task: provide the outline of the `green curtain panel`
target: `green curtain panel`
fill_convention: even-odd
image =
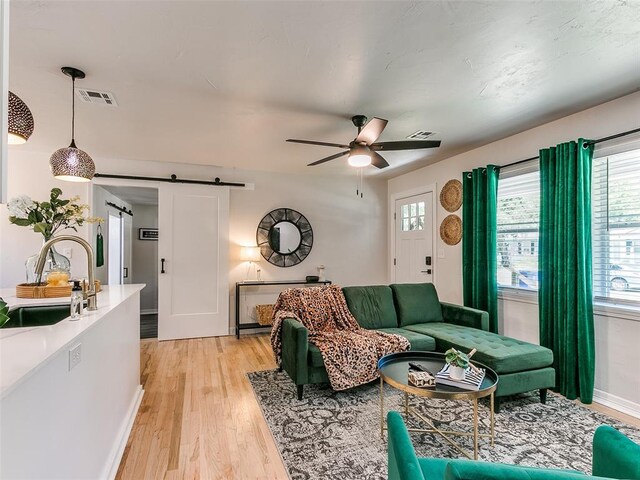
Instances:
[[[556,374],[556,390],[570,399],[580,398],[583,403],[591,403],[593,394],[595,359],[593,308],[591,227],[591,181],[593,145],[582,139],[540,150],[541,205],[540,210],[539,286],[540,343],[553,351]]]
[[[489,165],[485,168],[477,168],[471,172],[463,172],[463,289],[464,305],[489,312],[489,326],[491,332],[498,333],[497,297],[497,193],[499,166]]]

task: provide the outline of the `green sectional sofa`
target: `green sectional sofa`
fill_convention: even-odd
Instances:
[[[443,352],[452,347],[468,351],[478,349],[473,359],[494,369],[499,374],[499,382],[496,392],[496,411],[499,411],[500,397],[540,389],[542,402],[546,400],[546,390],[555,386],[555,376],[552,352],[546,348],[488,332],[488,316],[486,312],[439,301],[435,287],[429,283],[419,284],[393,284],[389,286],[360,286],[344,287],[343,291],[349,309],[361,327],[402,335],[411,343],[411,350]],[[300,322],[290,318],[284,320],[282,332],[282,366],[297,386],[298,398],[302,399],[303,385],[329,382],[320,350],[308,341],[308,332]]]
[[[419,458],[416,454],[407,429],[399,412],[391,411],[387,414],[388,437],[388,480],[470,480],[474,479],[491,480],[555,480],[604,479],[602,478],[640,480],[640,447],[621,433],[609,426],[603,425],[596,430],[593,440],[592,476],[588,476],[576,471],[526,467],[477,461],[440,458]]]

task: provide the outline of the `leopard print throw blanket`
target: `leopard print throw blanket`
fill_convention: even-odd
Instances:
[[[361,328],[349,310],[341,288],[335,285],[319,287],[287,289],[281,293],[274,307],[273,326],[271,333],[271,343],[278,365],[280,365],[282,353],[282,342],[281,338],[282,324],[285,318],[292,318],[302,323],[309,332],[309,342],[317,346],[322,355],[331,385],[334,390],[343,390],[367,383],[380,377],[376,364],[383,355],[410,349],[410,345],[406,338],[399,335],[385,333]]]

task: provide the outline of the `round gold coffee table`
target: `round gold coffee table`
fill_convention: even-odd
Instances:
[[[486,373],[478,391],[459,388],[438,384],[431,388],[418,388],[408,384],[409,362],[420,364],[426,368],[434,375],[445,365],[444,354],[432,352],[408,351],[386,355],[378,361],[378,368],[380,372],[380,394],[381,434],[384,435],[385,424],[384,399],[384,383],[388,384],[394,388],[403,392],[405,397],[405,416],[414,415],[430,427],[426,429],[408,428],[409,431],[425,433],[437,433],[464,455],[470,459],[478,459],[478,438],[489,438],[493,447],[494,441],[494,395],[498,382],[498,375],[492,370],[477,362],[471,362],[476,366],[485,369]],[[472,432],[445,430],[436,427],[432,421],[408,405],[408,394],[424,397],[460,401],[470,401],[473,405],[473,428]],[[478,399],[490,396],[490,433],[482,434],[478,432]],[[473,456],[457,442],[453,440],[450,436],[473,436]]]

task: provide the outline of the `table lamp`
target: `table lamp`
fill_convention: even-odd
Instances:
[[[255,246],[246,246],[241,248],[240,257],[241,261],[245,261],[250,263],[249,269],[253,263],[260,261],[261,256],[259,247]],[[257,280],[260,280],[260,269],[256,269]]]

